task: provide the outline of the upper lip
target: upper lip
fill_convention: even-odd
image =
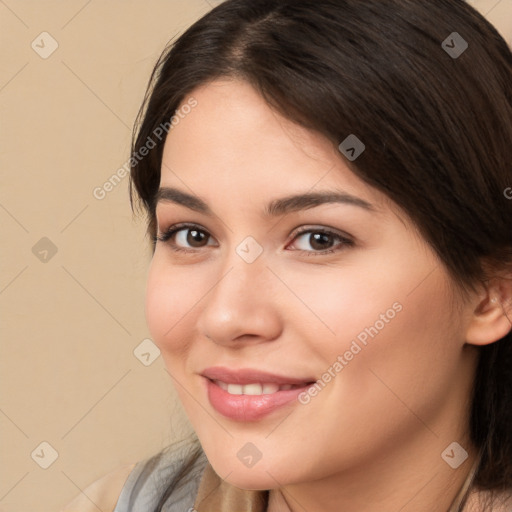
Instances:
[[[255,383],[274,383],[278,385],[284,385],[289,384],[302,385],[314,382],[315,378],[297,378],[275,374],[250,368],[232,369],[225,367],[211,367],[204,370],[200,375],[212,380],[217,380],[226,383],[239,384],[243,385]]]

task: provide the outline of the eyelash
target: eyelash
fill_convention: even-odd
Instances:
[[[353,240],[334,231],[324,228],[309,228],[305,227],[299,229],[295,234],[293,240],[299,236],[308,233],[320,233],[332,236],[342,242],[337,247],[341,246],[341,249],[335,249],[331,248],[321,251],[315,251],[297,250],[300,252],[315,256],[338,252],[347,247],[351,247],[355,245]],[[211,236],[208,232],[200,226],[195,224],[182,223],[173,225],[168,228],[162,233],[153,237],[153,241],[156,245],[157,241],[164,243],[168,243],[173,236],[178,232],[187,229],[193,229]],[[177,246],[174,242],[169,243],[172,250],[176,252],[187,253],[198,253],[196,252],[202,248],[188,249]]]

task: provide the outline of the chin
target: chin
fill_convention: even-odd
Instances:
[[[240,489],[257,491],[275,488],[283,484],[280,472],[274,466],[266,464],[261,460],[251,467],[245,467],[237,458],[236,460],[223,458],[222,460],[209,459],[211,465],[214,470],[220,477],[225,479],[228,483]]]

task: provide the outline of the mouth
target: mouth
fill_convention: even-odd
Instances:
[[[229,385],[240,385],[244,386],[253,385],[263,385],[294,386],[300,386],[317,381],[314,377],[301,378],[277,374],[251,368],[233,369],[225,367],[217,366],[205,369],[201,374],[203,377]]]
[[[306,383],[301,385],[297,384],[288,384],[280,385],[273,383],[250,383],[245,385],[233,383],[228,383],[218,380],[213,380],[212,382],[231,395],[249,395],[253,396],[274,394],[281,391],[287,391],[293,389],[298,389],[313,383],[313,382]]]
[[[268,373],[252,369],[233,370],[220,367],[206,369],[202,374],[205,385],[205,392],[212,407],[220,414],[230,419],[241,422],[257,421],[287,405],[293,406],[298,403],[297,397],[317,381],[312,378],[303,379]]]

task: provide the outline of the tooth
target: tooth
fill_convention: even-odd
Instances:
[[[296,385],[288,384],[280,386],[274,383],[253,383],[245,385],[227,383],[217,380],[214,382],[222,389],[233,395],[250,395],[255,396],[265,394],[271,394],[282,391],[293,389],[297,387]]]
[[[225,383],[221,381],[217,381],[219,380],[215,381],[218,386],[222,389],[227,391],[228,387],[229,386]]]
[[[267,384],[263,384],[262,389],[262,393],[265,394],[272,394],[278,391],[279,390],[279,386],[277,384],[269,383]]]
[[[235,395],[239,395],[243,394],[243,386],[238,384],[227,384],[227,389],[228,393]]]
[[[261,395],[262,393],[262,385],[257,383],[253,383],[255,384],[248,384],[243,386],[243,394],[248,395]]]

